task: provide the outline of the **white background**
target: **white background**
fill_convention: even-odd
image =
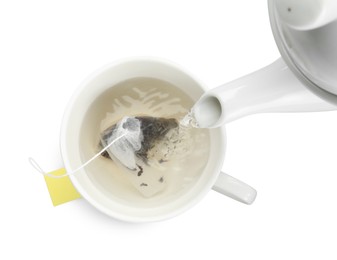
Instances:
[[[251,206],[243,205],[212,191],[196,207],[173,219],[159,223],[138,225],[119,222],[99,213],[82,199],[56,207],[52,206],[43,178],[31,168],[27,161],[28,156],[34,156],[47,171],[63,167],[58,145],[59,130],[64,109],[73,92],[82,80],[93,71],[117,59],[137,55],[157,56],[172,60],[186,68],[212,88],[272,63],[279,55],[269,25],[266,1],[212,1],[181,0],[159,1],[140,0],[106,1],[74,1],[70,0],[46,1],[0,0],[0,40],[1,132],[0,233],[0,259],[243,259],[337,259],[337,157],[337,112],[301,114],[272,114],[251,116],[227,125],[228,145],[224,170],[258,189],[257,201]]]

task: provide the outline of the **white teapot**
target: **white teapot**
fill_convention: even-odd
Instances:
[[[337,1],[331,0],[269,0],[269,15],[274,37],[282,57],[270,65],[256,72],[211,90],[203,95],[194,107],[193,112],[200,127],[217,127],[222,124],[253,113],[276,112],[303,112],[337,110]]]

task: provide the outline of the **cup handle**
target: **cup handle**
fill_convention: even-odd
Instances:
[[[233,199],[243,203],[249,205],[253,203],[257,195],[257,191],[255,189],[241,181],[225,173],[221,172],[215,184],[212,189],[216,191]]]

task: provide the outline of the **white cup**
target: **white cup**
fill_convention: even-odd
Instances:
[[[116,219],[132,222],[147,222],[163,220],[180,214],[197,203],[212,189],[246,204],[250,204],[255,200],[256,192],[253,188],[221,171],[225,155],[226,137],[224,126],[208,130],[210,135],[210,153],[207,164],[197,180],[186,192],[174,194],[158,202],[155,198],[138,198],[149,201],[145,203],[140,203],[125,190],[116,186],[114,192],[118,192],[120,196],[116,196],[103,189],[105,180],[103,175],[98,181],[89,177],[93,174],[101,175],[101,168],[86,167],[70,177],[73,184],[78,191],[89,203],[102,212]],[[125,60],[111,64],[101,69],[85,80],[74,94],[66,110],[62,125],[60,143],[63,160],[68,173],[84,163],[83,153],[92,153],[96,151],[86,151],[89,143],[97,141],[90,130],[98,122],[94,122],[90,125],[83,125],[84,119],[88,110],[103,93],[112,88],[117,84],[126,80],[139,77],[149,77],[166,81],[179,88],[196,102],[206,90],[206,87],[178,66],[167,61],[153,58],[137,58]]]

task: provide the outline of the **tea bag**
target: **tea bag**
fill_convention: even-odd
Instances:
[[[114,143],[102,155],[113,160],[120,167],[122,174],[126,175],[135,188],[146,197],[150,197],[165,189],[167,184],[165,174],[167,173],[161,165],[171,158],[178,146],[173,144],[178,142],[179,134],[179,125],[176,119],[159,118],[146,116],[138,116],[136,117],[125,117],[121,120],[104,131],[101,135],[101,145],[105,147],[115,139],[123,135],[125,136]]]

